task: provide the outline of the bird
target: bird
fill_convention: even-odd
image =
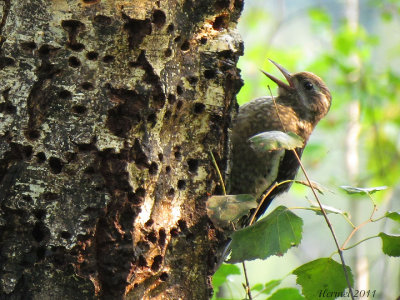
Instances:
[[[231,168],[229,178],[230,185],[229,193],[234,195],[243,194],[252,194],[260,203],[263,194],[276,184],[287,180],[291,181],[275,187],[261,204],[256,213],[255,219],[259,218],[267,209],[274,198],[285,191],[289,190],[299,168],[299,163],[294,152],[289,150],[258,151],[252,148],[249,140],[252,136],[264,132],[272,131],[293,132],[302,138],[304,142],[303,147],[294,149],[300,158],[305,146],[313,130],[317,124],[329,111],[332,99],[329,89],[321,78],[310,72],[300,72],[292,74],[276,62],[270,60],[286,78],[287,84],[271,74],[261,70],[263,74],[278,85],[278,96],[266,96],[255,99],[239,107],[238,113],[232,128],[231,140],[232,148]],[[248,226],[251,218],[251,213],[240,220],[241,227]]]

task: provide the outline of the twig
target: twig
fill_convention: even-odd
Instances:
[[[347,271],[345,262],[342,249],[340,247],[335,232],[323,207],[315,190],[311,184],[311,182],[305,169],[296,151],[294,149],[293,151],[306,178],[306,179],[309,183],[314,196],[318,203],[320,207],[321,211],[330,230],[336,245],[341,260],[344,273],[347,284],[349,289],[350,295],[352,300],[354,300],[354,297],[351,284],[348,273]]]
[[[349,241],[358,230],[367,224],[371,222],[371,219],[369,219],[365,221],[359,225],[354,228],[345,241],[342,246],[341,249],[345,250],[345,247]]]
[[[249,223],[248,226],[252,225],[259,210],[264,202],[268,196],[277,186],[277,182],[274,182],[274,183],[268,190],[264,195],[262,199],[258,204],[257,208],[256,209],[253,213],[252,215]]]
[[[227,195],[225,186],[222,175],[216,161],[214,156],[211,150],[209,150],[214,166],[215,167],[220,180],[221,186],[222,184],[223,194],[226,195]]]
[[[221,186],[222,186],[223,192],[223,193],[225,196],[227,195],[225,186],[222,175],[219,168],[214,156],[211,150],[209,150],[215,168],[219,177]],[[245,264],[245,262],[242,262],[243,270],[245,277],[245,282],[246,280],[245,287],[245,291],[249,298],[249,300],[251,300],[253,299],[251,293],[250,285],[249,281]]]
[[[370,193],[367,193],[371,200],[372,200],[373,206],[373,210],[369,218],[370,219],[368,219],[359,225],[354,228],[347,238],[343,244],[341,248],[344,250],[345,250],[345,247],[349,241],[358,230],[367,224],[373,222],[372,218],[377,209],[376,206],[375,202],[374,202],[372,197],[371,197]]]
[[[248,295],[249,299],[250,300],[254,299],[252,297],[250,286],[250,284],[248,278],[245,262],[243,260],[242,264],[245,277],[246,284],[245,287],[246,294]]]
[[[252,215],[250,221],[248,225],[249,226],[253,224],[255,220],[255,218],[262,205],[266,199],[275,188],[281,185],[289,182],[293,182],[293,180],[287,180],[277,183],[276,181],[267,191],[264,195],[262,199],[259,203],[256,209]]]

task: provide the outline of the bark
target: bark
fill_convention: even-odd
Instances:
[[[168,0],[160,1],[138,0],[32,0],[26,1],[4,0],[0,2],[0,121],[0,299],[208,299],[212,293],[211,276],[215,269],[216,252],[223,235],[215,229],[206,214],[205,203],[209,195],[221,193],[218,176],[210,158],[210,150],[223,171],[226,167],[229,155],[228,133],[236,107],[235,96],[242,84],[235,64],[242,51],[242,44],[235,27],[243,4],[241,0]]]

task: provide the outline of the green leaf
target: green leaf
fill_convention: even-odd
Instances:
[[[317,299],[321,298],[321,294],[325,291],[329,294],[324,295],[324,299],[333,299],[339,296],[347,288],[347,284],[342,265],[330,258],[319,258],[319,259],[312,261],[301,266],[294,270],[292,273],[297,276],[296,282],[302,286],[302,294],[308,299]],[[346,267],[349,275],[351,284],[353,285],[353,278],[350,267]]]
[[[348,186],[340,186],[340,188],[342,188],[344,190],[349,194],[372,194],[378,191],[381,191],[387,189],[387,186],[383,186],[367,188],[354,187]]]
[[[215,296],[218,292],[219,288],[223,283],[227,282],[227,277],[231,275],[239,275],[241,274],[240,269],[236,265],[226,264],[222,264],[213,276],[212,280],[212,284],[214,289]]]
[[[266,217],[257,222],[253,225],[234,232],[231,237],[232,241],[231,245],[232,251],[229,263],[241,262],[245,260],[264,259],[272,255],[276,255],[280,256],[287,252],[288,249],[294,246],[298,246],[302,237],[302,227],[303,223],[302,219],[283,206],[280,206]]]
[[[268,300],[303,300],[305,299],[300,293],[298,289],[294,288],[283,288],[278,290],[270,297],[266,299]]]
[[[259,283],[257,284],[256,284],[252,287],[251,288],[252,291],[256,291],[261,292],[259,291],[263,290],[264,287],[263,284]]]
[[[311,19],[312,20],[319,23],[328,25],[331,23],[331,19],[329,14],[327,14],[324,10],[316,8],[311,8],[313,9],[309,9],[308,13]]]
[[[400,256],[400,236],[394,235],[388,235],[382,232],[378,234],[380,238],[381,236],[382,242],[382,249],[383,253],[389,256],[394,256],[396,257]]]
[[[249,140],[251,147],[256,151],[261,151],[259,152],[267,151],[287,149],[288,150],[292,150],[296,148],[303,147],[304,143],[303,139],[299,136],[294,133],[290,132],[286,133],[279,131],[269,131],[267,132],[263,132],[251,137]]]
[[[281,281],[282,280],[272,280],[266,283],[263,291],[262,292],[262,293],[267,294],[268,294],[276,287],[280,285]]]
[[[231,221],[235,220],[248,213],[250,209],[257,207],[258,204],[253,196],[248,194],[241,194],[239,195],[213,196],[208,199],[206,205],[207,210],[207,214],[214,224],[223,227],[228,225]]]
[[[397,222],[400,222],[400,213],[398,212],[392,212],[388,211],[390,212],[386,212],[385,217],[389,218]]]
[[[383,11],[381,14],[382,19],[387,22],[391,21],[393,17],[392,13],[388,11]]]

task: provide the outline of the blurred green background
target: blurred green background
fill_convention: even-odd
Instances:
[[[266,58],[271,58],[292,72],[309,71],[321,76],[330,89],[333,99],[331,111],[318,125],[305,150],[302,160],[312,179],[324,187],[325,192],[321,199],[324,204],[349,212],[353,223],[357,225],[368,219],[373,207],[371,200],[366,196],[351,197],[340,190],[340,186],[347,185],[362,187],[388,186],[387,190],[373,195],[378,207],[374,217],[379,217],[389,210],[400,212],[400,0],[349,0],[345,1],[291,0],[271,1],[247,0],[238,26],[245,45],[244,56],[238,61],[244,83],[237,101],[241,104],[260,96],[269,95],[268,85],[276,96],[276,85],[259,72],[260,68],[283,79],[280,73]],[[335,250],[334,242],[322,217],[300,209],[292,210],[304,220],[303,240],[299,248],[292,248],[282,257],[272,257],[264,261],[257,260],[247,263],[251,286],[286,277],[280,287],[297,287],[293,275],[285,276],[300,265],[317,258],[330,256]],[[382,253],[380,239],[376,238],[365,242],[344,253],[347,264],[351,266],[356,282],[356,290],[376,290],[375,299],[396,299],[400,294],[400,259],[386,256]],[[303,207],[314,201],[310,189],[295,184],[290,191],[274,201],[269,212],[279,205],[290,207]],[[348,245],[383,231],[393,234],[400,234],[398,223],[382,220],[363,227],[352,239]],[[220,289],[218,296],[227,299],[243,299],[245,294],[242,285],[244,275],[232,275]],[[352,229],[341,216],[329,214],[341,245]],[[303,180],[304,176],[299,173],[298,179]],[[264,295],[255,299],[268,299]],[[338,256],[334,254],[333,259],[339,260]]]

